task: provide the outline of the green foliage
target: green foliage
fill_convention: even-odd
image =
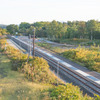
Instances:
[[[98,31],[98,22],[94,20],[90,20],[86,23],[87,29],[87,33],[88,31],[89,37],[92,41],[93,40],[95,31]]]
[[[72,38],[70,39],[74,38],[77,38],[78,28],[78,26],[74,23],[70,26],[69,26],[67,30],[68,34],[68,38]]]
[[[46,26],[46,30],[48,34],[48,38],[54,40],[59,38],[63,38],[64,37],[67,30],[67,25],[65,24],[63,24],[54,20],[52,22]]]
[[[6,29],[4,29],[0,28],[0,36],[8,34]]]
[[[45,27],[47,23],[48,24],[50,22],[46,22],[40,21],[42,22],[36,22],[33,24],[34,26],[39,28],[40,27]]]
[[[77,54],[75,53],[79,51],[75,51],[73,49],[71,50],[66,51],[63,53],[64,57],[66,57],[74,59],[76,55]]]
[[[24,65],[23,63],[22,69],[23,67],[22,71],[23,69],[25,76],[35,82],[39,82],[48,83],[55,84],[57,82],[56,77],[51,73],[53,72],[50,72],[48,63],[47,62],[47,61],[42,58],[36,57],[35,57],[33,61],[33,59],[29,59],[29,60],[28,64],[27,61]]]
[[[47,43],[35,43],[39,46],[47,48],[45,49],[50,49],[51,47],[51,45]]]
[[[48,43],[42,42],[40,43],[36,43],[36,45],[44,48],[54,52],[56,53],[60,53],[59,54],[65,51],[66,50],[58,47],[55,47]]]
[[[60,40],[60,43],[64,43],[74,45],[79,45],[79,44],[83,45],[91,40],[87,39],[82,39],[74,38],[72,39],[64,39]]]
[[[78,24],[78,34],[80,39],[86,37],[86,23],[84,21],[80,21]]]
[[[15,35],[15,32],[18,32],[19,28],[18,25],[12,24],[11,24],[7,26],[7,30],[10,34]]]
[[[74,49],[67,50],[61,54],[63,55],[63,56],[67,58],[73,59],[73,60],[84,64],[84,66],[92,70],[94,70],[98,72],[100,72],[100,65],[99,67],[100,63],[100,48],[98,47],[92,46],[92,47],[88,49],[89,48],[85,49],[87,48],[81,48],[81,47]]]
[[[21,24],[19,26],[19,31],[22,33],[28,33],[25,31],[28,31],[26,30],[30,28],[30,24],[26,22],[21,22]]]
[[[64,39],[71,39],[75,38],[82,39],[92,39],[90,40],[96,39],[100,39],[100,22],[95,20],[90,20],[86,22],[84,21],[74,21],[70,22],[72,21],[63,22],[63,23],[53,20],[52,22],[46,22],[40,21],[42,22],[36,22],[32,24],[30,24],[26,22],[21,22],[21,25],[20,23],[19,27],[16,25],[12,24],[7,26],[8,33],[9,31],[11,35],[12,34],[14,35],[16,31],[21,33],[25,35],[28,35],[33,33],[33,27],[37,28],[36,29],[36,36],[39,37],[46,37],[51,40],[53,41],[57,41],[61,39],[63,40]]]
[[[75,86],[71,84],[67,84],[66,86],[60,85],[53,89],[51,92],[50,96],[51,96],[53,100],[57,100],[55,99],[60,100],[93,100],[95,99],[86,95],[83,96],[82,91],[80,91],[79,87]]]
[[[95,95],[95,100],[100,100],[100,96],[95,94],[94,97]]]
[[[31,27],[27,29],[26,32],[26,34],[27,32],[29,37],[29,34],[33,35],[33,32],[34,26],[29,26]]]

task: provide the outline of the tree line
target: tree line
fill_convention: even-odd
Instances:
[[[7,26],[7,29],[10,34],[15,35],[16,32],[18,32],[18,33],[26,35],[33,34],[33,30],[35,26],[36,32],[36,36],[39,37],[45,37],[51,40],[64,39],[71,39],[75,38],[84,39],[89,39],[91,40],[96,39],[100,39],[100,22],[96,20],[88,20],[87,22],[85,21],[73,21],[61,22],[53,20],[52,22],[46,22],[40,21],[42,22],[36,22],[32,24],[25,22],[23,22],[19,25],[12,24]]]

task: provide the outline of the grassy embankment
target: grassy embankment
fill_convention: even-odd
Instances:
[[[49,99],[49,95],[47,91],[43,93],[42,92],[43,90],[47,90],[53,86],[45,84],[40,84],[29,81],[26,79],[23,73],[20,73],[16,71],[12,70],[12,64],[10,59],[8,59],[8,57],[3,54],[0,53],[0,100],[42,100]]]
[[[21,67],[23,62],[23,71],[24,69],[24,64],[27,59],[26,60],[27,56],[28,55],[21,54],[21,52],[19,50],[15,49],[7,44],[6,40],[5,39],[1,39],[3,40],[0,40],[0,100],[41,100],[50,99],[48,90],[53,87],[53,85],[46,83],[45,80],[41,82],[32,82],[32,77],[29,77],[30,74],[27,75],[27,71],[25,71],[22,73],[21,74],[22,70],[20,69]],[[39,78],[35,79],[36,77],[34,79],[34,81],[38,81],[36,80],[40,79],[44,77],[42,76]],[[28,68],[27,67],[27,63],[25,65],[25,69],[30,69]],[[15,71],[19,68],[20,70],[20,72]],[[4,50],[5,46],[5,42],[6,44],[6,51]],[[46,65],[44,61],[44,65],[46,68]],[[35,73],[36,76],[39,74]],[[50,72],[48,69],[47,67],[48,72]],[[41,62],[41,59],[37,59],[40,60]],[[53,75],[51,73],[49,74]],[[36,66],[35,63],[34,65]],[[40,65],[41,67],[41,64]]]
[[[67,84],[66,86],[62,85],[56,86],[57,78],[49,71],[49,67],[44,59],[37,57],[36,56],[34,60],[33,61],[30,57],[28,64],[26,61],[27,55],[21,54],[20,51],[17,50],[9,46],[7,46],[7,50],[5,52],[4,47],[4,43],[7,42],[4,40],[0,41],[0,46],[2,54],[0,54],[0,59],[1,63],[0,68],[1,72],[0,73],[1,76],[0,81],[0,99],[3,100],[67,100],[98,100],[99,96],[95,98],[92,98],[86,95],[84,97],[83,95],[79,88],[80,87],[74,86],[71,84]],[[20,73],[18,72],[13,70],[18,70],[24,73]],[[59,84],[61,83],[59,80]],[[7,56],[4,55],[6,54]]]

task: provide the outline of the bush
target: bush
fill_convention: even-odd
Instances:
[[[100,67],[100,65],[97,64],[100,64],[99,61],[100,63],[100,48],[98,47],[96,47],[92,46],[92,47],[88,49],[89,48],[85,49],[87,48],[80,48],[82,47],[79,48],[67,50],[61,54],[66,58],[69,58],[77,62],[83,63],[85,66],[86,67],[92,70],[94,70],[98,72],[100,72],[100,70],[97,69],[100,69],[99,65]]]
[[[51,91],[50,97],[51,96],[53,100],[57,100],[55,99],[60,100],[96,100],[93,98],[86,95],[84,97],[81,90],[80,92],[80,88],[71,84],[67,84],[66,86],[60,85],[49,91]]]
[[[76,57],[76,52],[78,51],[76,51],[72,49],[73,50],[66,50],[66,51],[62,53],[64,57],[70,58],[73,59]]]
[[[23,70],[26,77],[30,79],[32,79],[32,81],[36,82],[40,82],[47,83],[56,84],[57,80],[55,79],[57,79],[55,75],[50,71],[49,66],[46,60],[42,59],[44,58],[35,57],[33,61],[33,59],[29,59],[29,60],[28,64],[27,62],[23,64],[22,69]]]

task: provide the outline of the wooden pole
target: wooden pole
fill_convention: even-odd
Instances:
[[[33,60],[35,56],[35,27],[33,30]]]

